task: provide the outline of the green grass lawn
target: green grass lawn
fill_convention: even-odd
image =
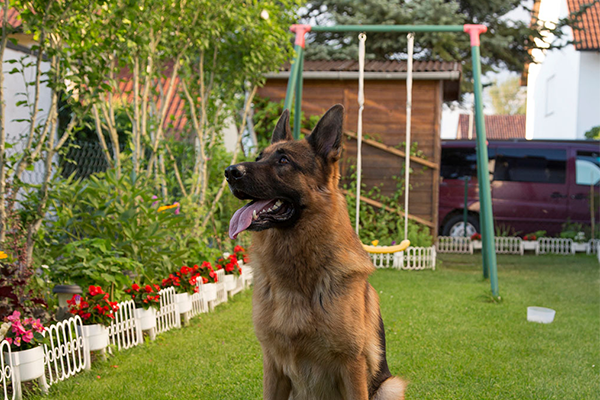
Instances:
[[[406,399],[600,399],[600,270],[596,257],[576,256],[498,256],[501,302],[491,301],[489,282],[482,280],[480,256],[462,256],[442,255],[438,270],[421,272],[384,270],[377,271],[370,280],[380,294],[382,312],[386,329],[389,365],[392,372],[410,381]],[[260,347],[254,335],[251,319],[251,292],[245,292],[213,312],[193,319],[190,327],[162,334],[155,342],[118,353],[106,362],[96,362],[92,370],[53,386],[48,399],[260,399],[262,395],[262,370]],[[555,321],[548,325],[526,322],[526,308],[533,305],[556,309]]]

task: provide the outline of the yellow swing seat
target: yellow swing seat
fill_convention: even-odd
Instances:
[[[400,252],[406,250],[410,245],[410,240],[403,240],[400,244],[392,246],[383,246],[377,247],[363,244],[363,247],[368,253],[385,254]]]

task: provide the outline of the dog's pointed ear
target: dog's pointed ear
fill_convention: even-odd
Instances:
[[[340,104],[336,104],[327,111],[319,121],[307,140],[316,152],[326,160],[337,161],[340,156],[340,151],[344,117],[344,107]]]
[[[271,142],[272,144],[281,141],[288,141],[293,140],[290,125],[290,113],[288,109],[285,109],[279,119],[273,132]]]

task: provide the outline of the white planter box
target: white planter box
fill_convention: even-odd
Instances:
[[[482,242],[478,240],[474,240],[473,242],[472,240],[473,249],[476,250],[481,250],[482,248]]]
[[[44,353],[42,345],[31,349],[20,351],[15,351],[11,352],[11,361],[16,375],[18,374],[21,382],[34,380],[43,376],[44,374]],[[8,359],[8,353],[4,353],[4,357]]]
[[[140,330],[145,331],[150,330],[156,328],[156,309],[152,307],[148,308],[150,309],[138,308],[135,309],[135,314],[136,318],[140,321]]]
[[[231,291],[235,289],[236,287],[236,280],[234,275],[225,275],[224,279],[225,289],[227,291]]]
[[[589,244],[587,243],[573,243],[572,246],[572,251],[575,252],[587,252]]]
[[[203,294],[205,302],[215,301],[217,298],[217,284],[215,283],[207,283],[202,285]]]
[[[83,337],[87,340],[89,346],[88,351],[96,351],[105,349],[109,343],[109,334],[108,329],[104,326],[100,324],[94,324],[92,325],[83,325],[82,328],[83,332],[82,333]]]
[[[180,314],[186,313],[192,310],[192,304],[189,293],[182,293],[180,294],[176,294],[175,296],[179,311]]]
[[[524,241],[522,242],[523,246],[523,249],[526,251],[535,251],[537,247],[537,241]]]

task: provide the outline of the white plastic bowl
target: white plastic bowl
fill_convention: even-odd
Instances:
[[[541,307],[527,307],[527,320],[531,322],[545,323],[549,323],[553,322],[555,315],[556,311],[552,309]]]

